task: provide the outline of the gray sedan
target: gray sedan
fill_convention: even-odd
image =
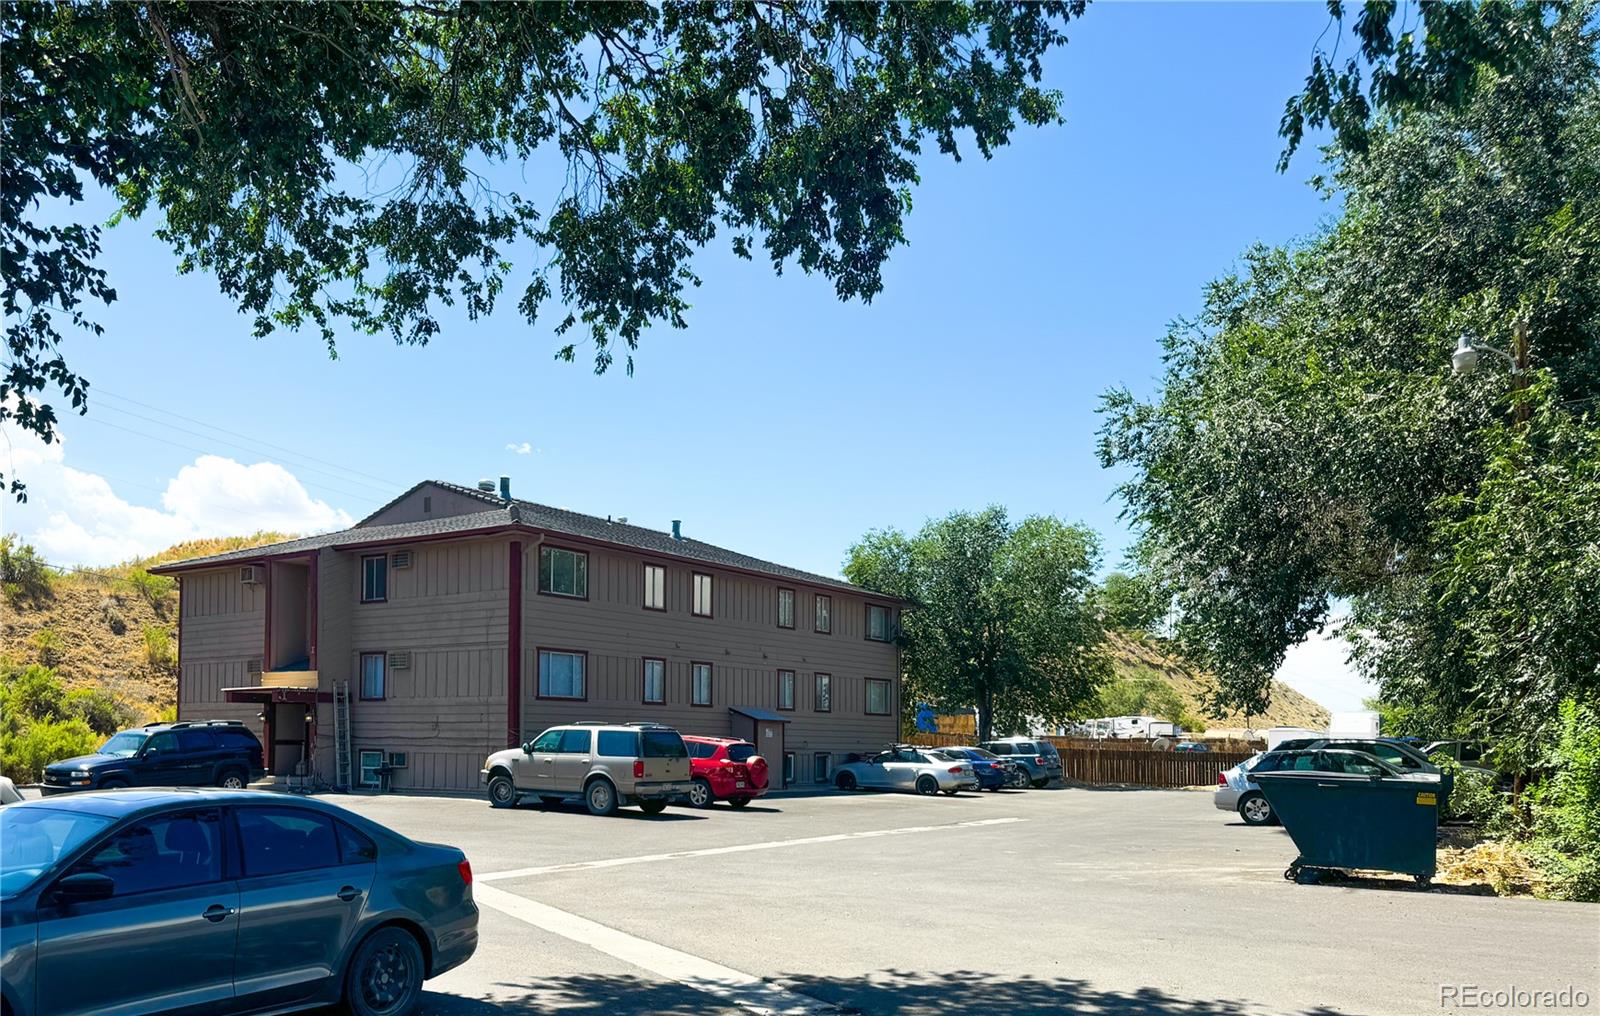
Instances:
[[[871,759],[844,763],[835,771],[835,784],[841,791],[862,788],[913,791],[924,794],[944,793],[952,795],[964,789],[977,790],[979,785],[970,763],[940,758],[903,745],[875,755]]]
[[[422,981],[468,960],[476,948],[478,912],[472,898],[470,865],[456,848],[414,842],[365,819],[319,801],[248,791],[200,790],[117,790],[21,803],[0,810],[0,966],[6,1013],[58,1016],[172,1011],[279,1013],[344,1002],[356,1016],[405,1016],[420,999]]]

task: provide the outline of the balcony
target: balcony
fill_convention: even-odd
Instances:
[[[282,670],[262,672],[260,686],[270,688],[313,689],[318,688],[318,672],[314,670]]]

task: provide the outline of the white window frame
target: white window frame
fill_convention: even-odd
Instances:
[[[818,712],[832,712],[832,675],[828,673],[814,673],[814,694],[813,711]],[[828,708],[823,708],[819,705],[825,698]]]
[[[588,560],[589,556],[587,552],[559,546],[541,546],[536,587],[539,594],[574,599],[587,599]],[[556,554],[567,554],[573,557],[574,592],[555,590],[554,585]],[[545,566],[546,555],[549,555],[550,565],[548,572],[550,587],[545,586],[547,572]],[[578,563],[581,558],[582,564],[581,572]],[[581,591],[578,587],[581,574]]]
[[[793,711],[795,707],[795,698],[796,678],[795,671],[779,669],[777,673],[778,677],[778,684],[777,709],[785,711]]]
[[[664,566],[646,563],[643,570],[643,608],[653,610],[666,611],[665,588],[665,580],[666,570]]]
[[[831,596],[827,594],[815,594],[814,601],[814,633],[832,634],[831,617]]]
[[[793,629],[795,625],[795,590],[786,588],[778,588],[777,593],[777,626],[786,629]],[[787,611],[784,609],[787,604]]]
[[[690,705],[698,707],[710,707],[713,702],[714,687],[713,664],[706,662],[693,662],[691,666],[691,688]],[[705,697],[702,701],[699,696],[701,679],[704,675]]]
[[[664,704],[666,700],[666,661],[661,658],[643,658],[642,662],[641,677],[642,681],[641,698],[643,704]],[[650,694],[652,665],[658,668],[656,676],[658,681],[659,692],[657,697],[652,698]]]
[[[381,787],[381,777],[375,770],[382,767],[385,763],[385,752],[380,749],[360,749],[357,753],[358,786],[365,787]],[[369,759],[376,756],[376,764],[369,764]],[[367,775],[371,772],[371,778]]]
[[[892,690],[890,682],[886,679],[867,678],[865,683],[866,687],[864,705],[866,715],[877,716],[892,715]],[[882,689],[883,699],[883,708],[878,710],[873,709],[872,697],[874,689]]]
[[[714,588],[712,574],[695,571],[692,575],[692,612],[694,616],[710,618],[714,616],[713,596]]]
[[[358,676],[359,682],[358,695],[359,701],[381,701],[387,699],[387,653],[379,651],[360,652],[358,659]],[[370,658],[378,661],[377,675],[379,683],[378,694],[369,696],[367,684],[367,662]]]
[[[362,565],[360,599],[360,603],[382,603],[388,601],[388,585],[389,559],[387,553],[376,555],[366,555],[361,558]],[[381,572],[383,580],[383,590],[380,596],[369,596],[372,574],[374,570],[371,566],[375,564],[381,564]]]
[[[569,700],[587,700],[586,654],[577,651],[553,649],[539,649],[536,657],[537,675],[537,693],[539,698]],[[555,656],[570,657],[578,661],[577,672],[577,693],[572,695],[552,694],[546,690],[546,673],[547,663]]]
[[[893,628],[891,611],[886,605],[867,604],[867,632],[866,636],[867,640],[886,642],[891,641]],[[873,634],[873,616],[882,616],[882,630],[880,634]]]

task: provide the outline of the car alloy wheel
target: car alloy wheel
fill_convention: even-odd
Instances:
[[[916,787],[917,792],[921,794],[928,795],[936,794],[939,789],[936,779],[932,776],[924,775],[917,780]]]
[[[838,773],[836,780],[836,787],[842,791],[851,791],[856,789],[857,783],[855,776],[851,773],[847,772]]]
[[[230,771],[222,776],[219,782],[219,786],[226,789],[243,789],[245,785],[243,778],[236,771]]]
[[[1248,825],[1265,825],[1270,823],[1273,817],[1271,805],[1260,792],[1253,792],[1245,796],[1238,805],[1238,812]]]
[[[516,801],[516,791],[513,781],[508,777],[502,774],[492,777],[489,786],[489,795],[492,806],[498,808],[511,807]]]
[[[588,809],[593,815],[610,815],[616,811],[617,803],[615,791],[611,784],[604,778],[599,778],[591,782],[585,793],[585,798]]]
[[[400,928],[390,927],[378,930],[360,947],[352,968],[346,995],[351,1008],[358,1016],[397,1016],[415,1009],[423,978],[421,951],[413,937]]]
[[[708,781],[701,779],[695,779],[688,793],[689,804],[697,808],[710,808],[715,800],[713,793]]]

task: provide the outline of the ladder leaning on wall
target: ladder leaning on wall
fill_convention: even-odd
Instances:
[[[335,786],[340,790],[348,790],[352,787],[351,756],[351,743],[349,721],[349,692],[347,680],[335,683],[333,691],[334,697],[333,707],[336,772]]]

